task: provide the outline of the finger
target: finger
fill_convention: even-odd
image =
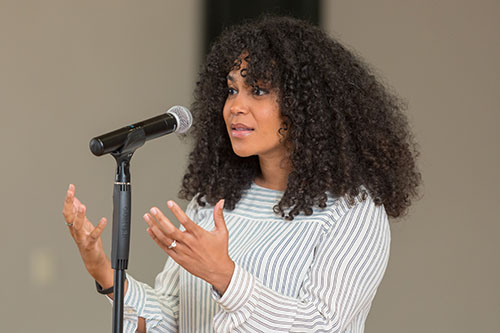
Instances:
[[[150,211],[151,215],[156,219],[160,228],[157,228],[170,238],[178,240],[178,241],[183,239],[184,235],[181,231],[172,224],[169,220],[157,207],[153,207]]]
[[[178,204],[171,200],[167,202],[167,205],[174,215],[178,220],[185,228],[188,232],[195,234],[199,231],[200,227],[190,219],[180,207]]]
[[[171,245],[173,241],[174,240],[167,236],[165,234],[160,225],[155,220],[153,216],[147,213],[143,216],[145,220],[148,225],[148,230],[157,229],[159,229],[159,233],[160,232],[167,237],[165,241],[165,245]],[[155,235],[153,240],[157,241],[157,244],[160,245],[158,242],[158,238]],[[149,235],[154,235],[157,233],[153,233]]]
[[[169,253],[175,250],[179,244],[178,242],[175,247],[170,247],[174,241],[168,237],[155,225],[148,227],[147,231],[150,236],[156,243],[161,248],[166,252]]]
[[[143,217],[145,221],[148,225],[148,229],[152,228],[156,224],[154,218],[149,213],[145,213]]]
[[[81,204],[78,208],[77,212],[76,217],[73,223],[73,228],[75,231],[79,231],[82,227],[85,221],[86,216],[85,218],[86,209],[85,205]]]
[[[73,202],[73,208],[75,216],[78,211],[79,207],[83,205],[80,200],[76,197],[74,197]]]
[[[213,214],[214,216],[214,226],[215,224],[214,230],[219,231],[219,230],[226,231],[227,233],[227,228],[225,222],[224,216],[223,215],[224,199],[220,199],[217,203],[214,208]]]
[[[151,227],[147,227],[147,232],[149,235],[162,250],[175,260],[174,257],[176,257],[176,254],[175,249],[177,246],[174,248],[170,248],[160,241],[153,231]]]
[[[75,192],[75,186],[73,184],[69,184],[67,191],[67,198],[68,196],[69,195],[74,196]]]
[[[103,217],[99,222],[98,224],[90,234],[89,236],[91,240],[92,243],[95,243],[100,237],[107,224],[107,219]]]
[[[66,198],[66,202],[71,203],[72,203],[74,197],[75,191],[75,186],[72,184],[71,184],[68,186]]]
[[[74,198],[75,188],[73,184],[70,184],[67,190],[65,201],[63,209],[63,215],[67,223],[71,223],[73,221],[74,217],[74,213],[73,206]]]

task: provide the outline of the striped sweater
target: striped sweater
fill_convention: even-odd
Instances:
[[[359,195],[355,204],[350,206],[345,198],[330,198],[325,209],[315,208],[312,216],[298,215],[292,221],[287,221],[273,214],[273,207],[279,200],[283,192],[268,189],[252,184],[232,211],[223,211],[229,234],[229,255],[235,263],[235,270],[228,288],[222,297],[206,282],[192,275],[168,257],[163,270],[157,277],[153,288],[128,276],[129,285],[124,301],[125,332],[135,332],[138,316],[146,318],[147,332],[363,332],[366,318],[388,262],[390,245],[390,229],[384,206],[376,206],[370,196],[362,202]],[[209,231],[213,228],[213,207],[199,207],[194,199],[188,206],[186,213],[198,224]]]

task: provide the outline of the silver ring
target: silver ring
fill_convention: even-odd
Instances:
[[[66,226],[71,227],[73,227],[73,223],[69,223],[65,222]]]
[[[176,247],[176,240],[172,240],[174,241],[168,246],[168,249],[171,249]]]

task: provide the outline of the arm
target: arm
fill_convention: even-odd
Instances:
[[[127,332],[144,332],[177,332],[178,328],[179,296],[179,266],[172,260],[169,257],[162,272],[157,275],[154,288],[144,283],[138,281],[129,275],[126,277],[129,283],[129,287],[124,299],[124,331]]]
[[[301,288],[298,298],[284,296],[263,285],[260,281],[237,265],[227,291],[221,297],[214,292],[213,296],[222,307],[214,319],[215,331],[220,332],[230,332],[234,330],[249,332],[269,331],[298,332],[343,332],[361,311],[368,310],[384,273],[388,261],[390,241],[390,231],[384,208],[375,206],[371,199],[367,198],[344,212],[317,246],[316,257]]]
[[[163,271],[157,275],[155,282],[155,289],[128,276],[130,283],[129,292],[125,295],[124,304],[125,309],[124,318],[126,324],[127,332],[135,332],[137,326],[137,332],[178,332],[179,302],[179,277],[180,267],[170,256],[166,262]],[[198,207],[195,198],[189,204],[185,213],[188,218],[196,220]]]
[[[96,227],[86,218],[86,208],[75,196],[75,186],[70,183],[66,196],[62,212],[69,232],[77,246],[86,269],[93,278],[105,289],[109,288],[113,285],[114,273],[109,259],[105,253],[102,245],[101,234],[107,223],[106,218],[102,218]],[[124,285],[126,290],[127,284]]]
[[[148,285],[140,282],[128,276],[130,283],[129,292],[125,295],[124,304],[125,309],[124,314],[125,327],[127,332],[136,332],[140,333],[147,332],[178,332],[179,303],[179,277],[180,267],[170,256],[166,262],[163,271],[157,275],[154,289]],[[191,219],[197,219],[197,204],[194,198],[189,204],[184,214]]]
[[[125,283],[124,316],[126,332],[136,332],[136,326],[139,332],[144,332],[147,326],[149,332],[177,332],[178,298],[178,279],[179,269],[177,264],[168,258],[164,270],[157,276],[154,290],[148,285],[138,282],[129,275]],[[68,189],[63,210],[63,214],[69,231],[77,246],[85,266],[90,275],[106,290],[114,284],[114,273],[109,259],[106,255],[102,246],[101,234],[107,223],[106,219],[102,218],[96,227],[86,218],[86,208],[75,196],[75,185],[70,185]],[[107,295],[112,303],[113,293]]]

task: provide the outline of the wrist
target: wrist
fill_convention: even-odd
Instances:
[[[109,288],[109,287],[113,286],[114,282],[114,271],[111,267],[110,261],[108,259],[105,264],[97,265],[94,267],[88,267],[89,274],[101,285],[103,289]]]
[[[224,294],[228,287],[230,283],[235,269],[235,265],[233,261],[231,259],[228,264],[226,269],[219,271],[213,279],[213,283],[211,283],[214,288],[221,296]]]

